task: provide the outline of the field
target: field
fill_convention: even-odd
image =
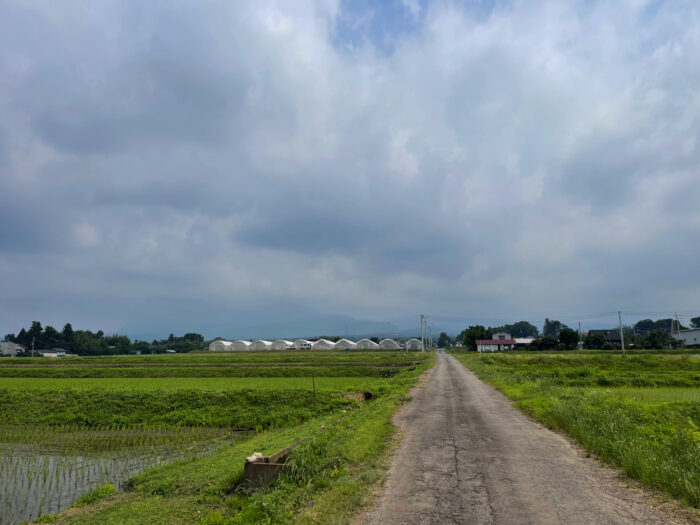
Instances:
[[[4,525],[25,519],[63,523],[192,523],[325,522],[329,516],[343,523],[368,496],[370,487],[382,473],[381,457],[394,430],[389,419],[417,377],[433,360],[432,354],[393,352],[267,352],[260,352],[49,359],[0,359],[0,523]],[[294,451],[291,470],[269,489],[250,495],[238,490],[245,456],[255,451],[270,453],[303,437],[311,438]],[[74,505],[69,512],[52,514]]]
[[[635,355],[605,353],[539,353],[486,354],[454,353],[458,359],[481,378],[500,389],[528,414],[555,429],[568,433],[590,453],[623,470],[631,477],[672,496],[691,506],[700,507],[700,358],[692,354],[647,353]]]

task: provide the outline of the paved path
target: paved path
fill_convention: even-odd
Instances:
[[[403,431],[402,443],[395,457],[386,486],[375,508],[365,516],[365,523],[372,525],[415,524],[483,524],[506,525],[584,524],[589,525],[640,524],[664,525],[678,522],[646,504],[644,495],[627,488],[612,470],[601,468],[594,460],[584,457],[562,437],[527,419],[501,394],[482,382],[453,357],[440,352],[437,364],[425,384],[397,416],[396,421]]]

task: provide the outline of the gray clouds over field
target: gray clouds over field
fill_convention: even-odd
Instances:
[[[700,6],[693,0],[430,2],[245,1],[227,2],[67,2],[1,0],[0,11],[0,330],[15,331],[32,320],[111,330],[201,331],[235,335],[238,327],[339,315],[393,321],[422,312],[463,316],[530,317],[587,311],[700,309]]]

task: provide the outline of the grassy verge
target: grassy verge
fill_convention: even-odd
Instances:
[[[404,370],[375,392],[376,397],[307,420],[293,427],[267,430],[246,441],[223,447],[209,456],[193,458],[153,468],[131,480],[127,491],[101,500],[94,504],[64,512],[50,518],[54,523],[67,524],[167,524],[190,523],[213,524],[274,523],[347,523],[358,509],[369,500],[372,487],[384,473],[383,457],[394,431],[391,417],[420,373],[433,364],[435,358],[431,355],[426,362],[412,370]],[[301,438],[310,438],[295,449],[290,459],[290,469],[267,489],[248,495],[239,489],[245,457],[256,451],[269,454]]]
[[[517,407],[553,428],[567,432],[589,452],[624,471],[631,477],[668,493],[690,506],[700,507],[700,411],[699,394],[700,362],[684,357],[649,355],[631,357],[619,355],[596,356],[571,354],[560,356],[454,354],[458,359],[481,378],[495,386],[516,402]]]

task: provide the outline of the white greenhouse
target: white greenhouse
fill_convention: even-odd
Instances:
[[[271,349],[271,347],[272,343],[270,341],[262,340],[256,340],[251,344],[250,349],[251,350],[267,350]]]
[[[380,348],[387,350],[398,350],[402,348],[400,346],[395,340],[391,339],[386,338],[388,339],[383,339],[379,344]]]
[[[406,350],[422,350],[422,344],[420,340],[415,338],[406,341],[405,346]]]
[[[370,350],[379,348],[379,344],[369,339],[364,338],[366,339],[362,339],[356,343],[358,349],[366,349]]]
[[[344,339],[341,339],[335,343],[335,349],[343,350],[356,349],[358,344],[350,340],[346,339],[342,338]]]
[[[312,343],[312,349],[317,350],[327,350],[334,349],[336,345],[332,342],[325,339],[318,339]]]
[[[313,344],[309,341],[304,339],[298,339],[293,344],[295,349],[300,350],[311,349],[312,345]]]
[[[271,349],[274,350],[286,350],[294,347],[294,343],[290,341],[286,340],[279,339],[274,341],[271,345]]]
[[[208,348],[211,351],[225,351],[232,350],[233,343],[228,341],[220,340],[211,342]]]
[[[248,341],[240,340],[238,340],[232,343],[232,350],[241,351],[250,350],[251,348],[252,343]]]

